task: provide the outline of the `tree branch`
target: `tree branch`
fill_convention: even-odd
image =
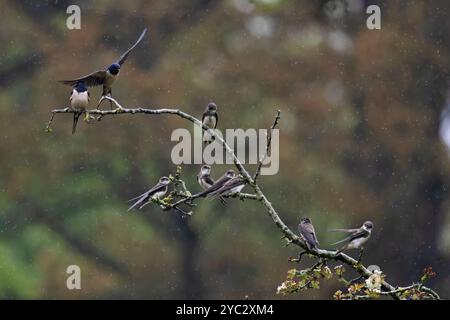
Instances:
[[[440,296],[433,290],[427,287],[423,286],[423,284],[421,283],[417,283],[410,286],[404,287],[399,287],[396,289],[391,291],[385,292],[380,292],[381,295],[389,295],[402,293],[406,291],[415,289],[419,291],[424,292],[430,295],[433,299],[440,300],[441,300]]]
[[[287,240],[289,244],[293,243],[303,249],[308,253],[320,259],[332,260],[342,262],[349,266],[363,278],[366,279],[374,274],[353,258],[343,253],[338,253],[335,251],[320,249],[314,250],[310,250],[301,238],[294,234],[291,230],[282,220],[270,201],[262,191],[256,181],[262,165],[263,159],[261,159],[254,177],[252,177],[222,137],[221,137],[204,125],[200,120],[176,107],[175,108],[165,107],[153,109],[145,108],[123,108],[114,98],[108,97],[104,98],[113,102],[117,108],[113,110],[91,110],[86,112],[92,115],[98,115],[100,119],[105,116],[127,114],[170,115],[174,115],[189,121],[207,131],[219,142],[223,145],[226,151],[231,157],[235,166],[239,172],[254,191],[254,195],[242,194],[237,194],[236,197],[241,197],[244,199],[252,199],[257,200],[262,203],[268,214]],[[394,299],[399,299],[395,287],[383,280],[380,288]],[[66,108],[53,110],[51,118],[47,125],[48,132],[52,130],[50,128],[55,115],[60,113],[69,114],[77,113],[76,111]],[[189,201],[189,202],[200,197],[195,195],[180,200],[172,205],[166,206],[178,210],[178,206]],[[280,118],[280,111],[278,111],[274,122],[272,126],[272,130],[276,127]],[[269,150],[271,138],[267,142],[267,150]]]
[[[267,138],[267,142],[266,149],[265,153],[262,158],[259,159],[256,171],[254,175],[253,180],[256,182],[257,179],[260,174],[260,173],[263,163],[267,157],[269,151],[271,146],[272,134],[272,132],[276,127],[280,118],[281,111],[279,109],[275,118],[275,119],[271,128],[270,129],[270,133]]]

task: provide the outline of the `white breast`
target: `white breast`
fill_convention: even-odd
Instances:
[[[212,116],[206,116],[204,119],[204,124],[210,128],[215,128],[216,124],[216,118]]]
[[[359,238],[352,241],[347,245],[348,249],[356,249],[361,247],[368,239],[368,237],[364,237],[366,238]]]
[[[116,79],[118,75],[119,74],[115,75],[111,74],[108,70],[106,73],[106,76],[104,82],[104,86],[109,87],[111,87],[114,82]]]
[[[229,192],[229,194],[232,194],[241,192],[245,185],[240,185],[236,187],[231,189]]]
[[[78,92],[74,89],[70,98],[70,100],[71,108],[75,110],[83,110],[83,111],[88,107],[89,97],[89,96],[87,91],[83,92]]]
[[[160,199],[166,194],[167,190],[168,189],[164,190],[163,190],[155,193],[152,197],[158,199]]]

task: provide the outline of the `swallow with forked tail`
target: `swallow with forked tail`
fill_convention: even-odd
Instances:
[[[87,75],[76,79],[66,80],[59,80],[63,84],[73,86],[80,82],[84,82],[88,86],[95,86],[102,85],[103,89],[102,96],[97,106],[98,107],[105,96],[112,96],[112,86],[117,78],[121,68],[123,64],[133,49],[140,43],[144,36],[148,28],[145,28],[138,39],[133,46],[126,51],[113,63],[105,70],[99,70]],[[110,100],[110,105],[112,108],[112,103]]]

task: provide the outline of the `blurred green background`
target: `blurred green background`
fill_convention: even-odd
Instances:
[[[226,208],[217,201],[202,201],[190,219],[173,212],[162,212],[153,204],[138,212],[127,213],[127,200],[151,187],[161,175],[176,171],[170,159],[172,130],[183,126],[192,131],[192,124],[172,116],[118,116],[88,125],[80,120],[77,133],[71,136],[71,115],[56,115],[52,133],[44,133],[51,109],[67,106],[70,88],[58,84],[57,79],[79,76],[108,66],[148,27],[149,33],[128,59],[114,87],[114,95],[124,106],[175,106],[200,117],[208,100],[219,104],[220,128],[268,128],[278,108],[283,112],[280,127],[280,174],[261,178],[261,186],[286,223],[295,230],[300,216],[311,216],[322,245],[326,248],[340,236],[325,231],[334,227],[359,226],[364,220],[373,219],[375,226],[363,263],[379,265],[393,285],[407,285],[421,277],[423,268],[431,266],[438,276],[428,283],[445,298],[450,298],[450,215],[449,174],[450,112],[449,76],[450,58],[450,33],[449,4],[447,0],[421,1],[203,0],[181,1],[24,1],[0,0],[0,253],[0,298],[124,298],[197,298],[277,298],[276,289],[293,265],[286,260],[299,252],[294,246],[285,248],[280,233],[259,203],[231,200]],[[328,299],[342,285],[335,279],[323,283],[321,288],[288,297],[295,299]],[[367,30],[365,8],[370,4],[378,4],[382,11],[382,30]],[[65,268],[74,263],[82,269],[82,290],[67,290]],[[66,29],[66,9],[71,4],[81,5],[81,30]],[[185,165],[182,172],[191,190],[200,190],[195,179],[199,165]],[[214,166],[212,176],[219,177],[229,166]],[[92,105],[98,100],[101,88],[91,89]],[[301,266],[309,266],[313,261],[306,259]]]

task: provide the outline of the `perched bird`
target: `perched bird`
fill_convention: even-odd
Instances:
[[[130,202],[133,201],[138,200],[127,210],[129,211],[138,206],[140,206],[139,209],[143,207],[151,201],[151,199],[160,199],[166,194],[168,190],[168,186],[170,182],[169,178],[165,176],[164,176],[159,179],[159,180],[158,184],[157,184],[149,190],[141,195],[139,195],[139,196],[129,200]]]
[[[213,183],[210,187],[203,191],[193,196],[198,197],[205,197],[209,194],[221,188],[225,183],[233,178],[235,174],[233,170],[228,170],[223,176]]]
[[[219,196],[228,196],[237,193],[241,192],[241,191],[244,187],[246,183],[242,176],[238,175],[239,176],[235,176],[224,184],[222,187],[212,192],[207,195],[209,197],[221,195]]]
[[[366,221],[360,228],[350,229],[333,229],[328,231],[337,232],[342,232],[351,233],[348,237],[333,244],[334,245],[346,242],[346,244],[337,252],[341,252],[348,249],[358,249],[362,248],[366,241],[370,238],[373,227],[373,223],[370,221]]]
[[[203,125],[204,125],[211,129],[216,129],[218,122],[217,105],[213,102],[209,102],[202,116],[202,121]],[[203,142],[207,144],[213,142],[214,138],[210,133],[206,131],[203,136]]]
[[[212,179],[210,175],[211,171],[211,167],[208,165],[203,165],[200,170],[199,174],[197,176],[197,180],[200,186],[205,190],[209,188],[214,184],[214,180]]]
[[[113,63],[105,70],[100,70],[87,75],[77,79],[67,80],[60,80],[61,83],[72,86],[81,81],[85,83],[88,86],[95,86],[102,85],[103,89],[102,96],[97,106],[98,107],[105,96],[112,96],[112,92],[111,88],[117,77],[123,64],[126,60],[131,51],[138,45],[143,38],[148,28],[145,28],[139,38],[132,47],[131,47],[120,56],[118,60]],[[112,102],[110,100],[110,106],[112,106]]]
[[[316,236],[314,227],[310,219],[305,217],[300,219],[300,223],[298,226],[299,233],[307,245],[309,250],[317,250],[318,248],[319,243]]]
[[[70,101],[70,109],[78,112],[74,113],[73,123],[72,134],[74,134],[76,130],[77,123],[79,118],[86,110],[88,106],[90,95],[84,82],[80,81],[75,84],[69,99]]]
[[[203,165],[200,170],[199,174],[197,176],[197,180],[200,186],[205,190],[209,188],[214,184],[214,180],[212,179],[210,174],[211,172],[211,166],[207,165]],[[224,204],[226,204],[226,202],[224,198],[220,197],[220,201]]]

